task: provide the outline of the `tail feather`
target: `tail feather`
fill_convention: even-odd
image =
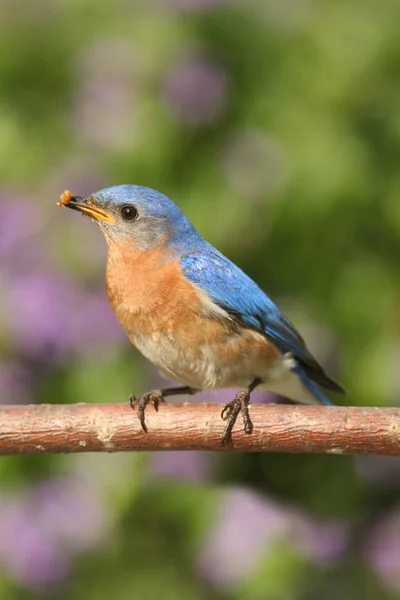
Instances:
[[[307,375],[303,369],[300,365],[296,365],[292,370],[298,375],[302,383],[320,404],[328,406],[332,406],[332,403],[323,393],[317,386]]]
[[[346,393],[345,389],[336,381],[327,375],[320,365],[316,363],[316,364],[311,366],[303,362],[300,363],[303,370],[308,377],[313,381],[325,388],[339,394],[345,395]]]

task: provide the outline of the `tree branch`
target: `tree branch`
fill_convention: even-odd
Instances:
[[[220,417],[221,406],[217,404],[167,403],[161,406],[157,414],[151,406],[145,413],[149,434],[144,433],[129,405],[123,404],[91,405],[87,404],[59,405],[0,406],[0,455],[58,453],[175,450],[259,451],[348,454],[400,455],[400,409],[387,408],[331,407],[289,406],[272,404],[251,406],[251,415],[254,425],[253,435],[246,435],[242,430],[242,423],[240,418],[235,426],[231,443],[224,447],[220,442],[224,424]]]

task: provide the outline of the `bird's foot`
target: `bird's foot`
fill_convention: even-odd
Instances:
[[[235,398],[230,403],[225,404],[221,412],[221,418],[227,422],[222,438],[222,443],[226,444],[231,437],[232,430],[240,411],[242,415],[244,426],[244,430],[246,434],[251,434],[253,430],[253,425],[249,413],[250,390],[242,390],[236,394]]]
[[[133,410],[137,407],[137,413],[138,419],[144,432],[146,433],[148,432],[147,427],[145,421],[145,412],[147,405],[151,403],[154,407],[157,413],[159,406],[159,404],[164,401],[163,394],[162,390],[154,390],[141,397],[137,397],[133,395],[130,396],[129,401],[130,405]]]

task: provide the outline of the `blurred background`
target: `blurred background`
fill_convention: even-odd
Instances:
[[[279,0],[101,0],[1,0],[0,5],[0,402],[5,403],[119,402],[160,384],[160,377],[129,344],[108,305],[104,289],[105,244],[100,231],[87,220],[55,206],[65,188],[80,196],[115,184],[134,183],[153,187],[174,198],[206,238],[255,278],[298,327],[321,362],[349,391],[336,402],[372,406],[398,405],[400,396],[400,49],[398,0]],[[0,460],[0,598],[10,600],[45,598],[204,600],[335,600],[392,600],[400,595],[400,460],[391,458],[289,455],[173,453],[14,457]],[[225,402],[233,392],[203,394],[198,400]],[[261,403],[273,400],[268,394],[256,396]]]

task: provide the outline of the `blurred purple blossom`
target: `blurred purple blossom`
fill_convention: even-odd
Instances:
[[[43,524],[37,520],[34,507],[22,498],[16,497],[10,497],[0,502],[0,567],[4,570],[14,579],[22,584],[34,589],[50,587],[62,580],[67,576],[70,566],[64,551],[43,529]]]
[[[4,362],[0,364],[0,403],[9,404],[18,404],[29,403],[31,400],[31,395],[34,384],[33,377],[29,370],[17,363],[8,363]]]
[[[228,77],[223,68],[215,62],[201,57],[195,57],[187,60],[182,60],[173,66],[166,74],[164,78],[162,94],[168,111],[174,119],[188,126],[199,126],[206,125],[216,122],[222,114],[227,102],[228,88]]]
[[[130,89],[123,83],[99,80],[97,81],[87,81],[82,85],[77,103],[75,115],[75,123],[77,136],[97,145],[107,148],[113,148],[124,144],[129,141],[132,130],[131,125],[134,100]]]
[[[45,183],[46,196],[57,201],[61,193],[66,189],[70,189],[74,195],[87,195],[101,189],[106,186],[106,181],[105,176],[101,172],[98,165],[94,163],[93,159],[85,154],[83,156],[75,155],[58,164],[48,176]],[[59,221],[60,213],[52,213]]]
[[[44,228],[48,219],[45,214],[41,205],[36,203],[26,195],[12,193],[2,190],[0,193],[0,202],[2,206],[2,218],[0,222],[0,268],[9,270],[14,269],[21,263],[26,264],[31,264],[32,260],[32,256],[36,251],[35,245],[33,241]]]
[[[268,557],[268,553],[272,552],[278,539],[283,538],[309,560],[316,564],[324,566],[339,558],[346,551],[348,540],[348,532],[345,524],[338,522],[318,522],[305,515],[285,507],[281,508],[268,499],[249,490],[236,488],[227,493],[220,506],[219,517],[198,559],[198,569],[202,578],[225,591],[233,589],[236,585],[252,575],[261,559]]]
[[[25,197],[7,195],[0,228],[0,272],[2,280],[2,295],[0,305],[0,332],[12,344],[27,354],[46,359],[58,359],[66,355],[82,355],[106,344],[108,348],[114,344],[119,345],[125,338],[108,304],[104,288],[89,290],[80,287],[65,274],[52,272],[45,243],[39,235],[48,220],[40,204],[36,205]],[[10,369],[7,382],[3,373],[2,378],[10,388],[8,395],[10,402],[14,389],[16,396],[21,396],[21,388],[14,385],[16,372]],[[96,231],[100,241],[105,245],[100,232]],[[49,228],[53,232],[58,228]]]
[[[108,514],[102,502],[98,489],[91,486],[87,481],[65,478],[44,483],[28,493],[16,493],[0,498],[0,565],[12,577],[24,585],[36,590],[44,590],[62,582],[69,572],[76,554],[94,548],[108,538],[109,530]]]
[[[294,547],[297,548],[302,555],[314,563],[324,565],[342,556],[346,550],[348,543],[348,530],[345,524],[340,522],[321,522],[315,521],[303,514],[293,514],[291,518],[290,536],[290,540]]]
[[[210,477],[212,466],[212,457],[209,453],[193,451],[181,452],[183,451],[167,451],[154,453],[151,458],[150,469],[150,477],[155,478],[165,478],[182,479],[196,482],[207,481]]]
[[[104,291],[88,291],[77,287],[65,278],[48,273],[27,275],[19,278],[10,278],[5,282],[4,305],[0,320],[1,327],[15,344],[25,351],[45,359],[58,359],[66,354],[82,355],[94,351],[103,344],[118,344],[125,338],[110,308]]]
[[[136,82],[140,79],[144,72],[143,58],[141,46],[134,45],[131,39],[119,37],[98,37],[89,44],[81,48],[79,53],[77,66],[78,76],[81,80],[88,78],[106,77],[115,81],[124,81],[132,84]]]
[[[270,139],[257,131],[245,130],[236,134],[226,146],[222,155],[222,166],[231,185],[242,194],[249,198],[262,198],[265,202],[265,196],[276,190],[285,182],[287,170],[287,161],[282,148],[275,140]]]
[[[385,515],[370,531],[365,550],[365,556],[370,566],[381,579],[386,586],[392,588],[400,590],[400,511]]]
[[[33,495],[33,502],[37,505],[39,517],[42,521],[44,529],[69,551],[80,552],[96,547],[107,538],[109,521],[109,516],[101,499],[101,491],[92,479],[80,477],[69,477],[46,481],[37,487]],[[73,518],[68,518],[67,515],[73,515]]]
[[[106,149],[131,143],[138,128],[138,123],[136,117],[136,86],[139,80],[140,67],[138,59],[141,52],[130,42],[115,38],[104,38],[83,49],[79,57],[78,70],[79,89],[75,104],[74,114],[73,118],[75,123],[77,135],[84,141],[88,141]]]
[[[101,266],[103,274],[105,262],[105,249],[106,245],[100,231],[86,220],[74,218],[69,219],[57,209],[56,202],[64,189],[68,189],[72,186],[80,194],[97,189],[102,186],[94,184],[99,178],[93,175],[88,177],[88,172],[84,176],[71,166],[70,170],[64,169],[62,182],[60,172],[54,184],[46,185],[39,196],[49,198],[49,205],[45,208],[39,197],[35,198],[25,195],[13,195],[6,192],[0,192],[0,202],[4,198],[2,209],[2,219],[0,225],[0,273],[3,277],[11,275],[15,278],[24,278],[24,274],[43,273],[53,269],[61,270],[60,261],[61,250],[57,257],[57,246],[64,231],[74,227],[74,237],[79,236],[79,229],[85,238],[84,254],[89,266]],[[81,245],[78,252],[82,253]],[[53,251],[49,253],[49,246]]]
[[[212,529],[211,534],[204,547],[198,559],[198,570],[202,578],[222,589],[227,591],[251,574],[256,568],[258,562],[265,552],[271,551],[277,538],[286,531],[288,523],[285,512],[267,500],[249,490],[237,488],[227,493],[220,506],[220,512],[219,519]]]

